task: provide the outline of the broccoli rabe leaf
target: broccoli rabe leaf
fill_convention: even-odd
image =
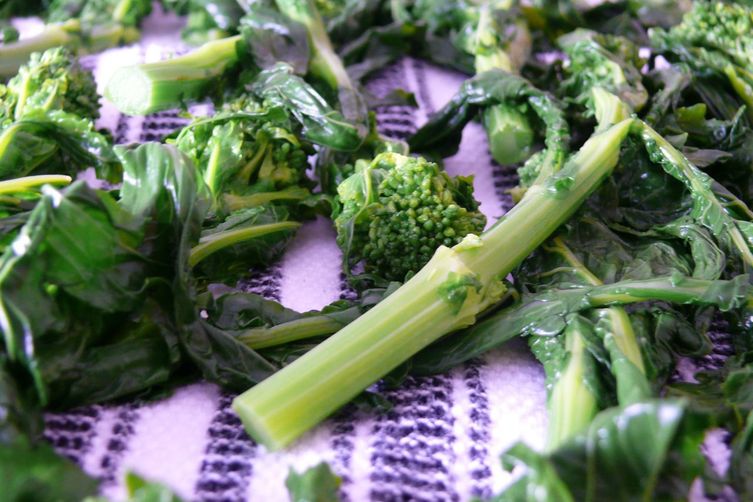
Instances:
[[[256,65],[263,70],[270,69],[280,62],[289,63],[296,75],[305,75],[308,69],[310,57],[309,41],[305,27],[291,20],[272,7],[261,2],[250,3],[248,12],[240,21],[240,30]]]
[[[615,497],[627,500],[646,500],[651,499],[670,500],[683,499],[689,495],[691,483],[705,472],[706,462],[700,449],[706,429],[710,425],[707,418],[693,413],[682,400],[643,401],[626,407],[609,409],[597,415],[587,429],[552,451],[540,453],[520,442],[502,454],[503,466],[508,469],[519,468],[524,473],[492,501],[511,501],[525,499],[532,489],[545,500],[592,501]],[[650,446],[641,439],[652,437]]]
[[[516,336],[534,335],[553,336],[560,334],[565,328],[567,315],[600,307],[650,301],[663,301],[680,305],[715,305],[724,312],[745,305],[751,293],[748,275],[738,276],[731,280],[706,280],[687,278],[675,273],[675,275],[641,280],[625,280],[599,286],[583,286],[548,290],[544,292],[525,296],[518,302],[480,321],[474,325],[424,350],[413,359],[413,371],[423,374],[444,371],[493,348]]]
[[[118,202],[105,192],[92,190],[81,182],[59,191],[47,185],[27,220],[0,259],[1,276],[0,285],[2,309],[9,322],[3,332],[8,359],[14,377],[32,380],[39,405],[65,406],[102,401],[150,389],[167,382],[182,358],[179,338],[187,321],[183,309],[193,312],[186,278],[188,249],[198,238],[204,208],[194,166],[172,148],[151,144],[121,155],[127,173]]]
[[[569,128],[560,104],[549,94],[538,89],[522,77],[496,69],[484,72],[466,81],[456,95],[423,126],[414,135],[409,141],[410,148],[420,151],[428,151],[435,150],[443,156],[450,155],[457,151],[464,126],[482,110],[493,105],[500,104],[517,107],[520,111],[526,113],[531,112],[545,125],[545,150],[528,161],[525,170],[521,172],[521,183],[526,186],[560,169],[563,165],[569,149]]]
[[[63,500],[80,501],[97,494],[99,483],[85,474],[75,463],[57,454],[51,446],[42,442],[38,444],[30,444],[26,438],[7,443],[0,442],[0,477],[3,481],[3,497],[8,501],[31,500],[43,502],[53,502]]]
[[[335,110],[310,86],[302,79],[294,74],[291,66],[283,63],[279,63],[271,69],[260,73],[250,85],[250,90],[268,106],[280,107],[302,124],[304,135],[312,142],[339,150],[350,151],[355,150],[364,142],[361,127],[347,120],[340,112]]]
[[[301,474],[292,469],[290,470],[285,482],[287,488],[290,496],[291,502],[339,502],[340,498],[338,489],[341,483],[341,479],[333,473],[328,464],[323,462],[306,470]]]
[[[112,178],[118,174],[117,162],[112,152],[109,140],[94,129],[94,121],[98,116],[99,99],[92,73],[80,67],[68,50],[56,48],[34,56],[5,87],[0,85],[0,163],[0,178],[4,179],[36,173],[61,173],[74,174],[88,167],[95,167],[103,178]]]
[[[251,293],[227,293],[209,301],[203,307],[206,314],[206,322],[236,337],[246,345],[255,349],[265,349],[295,341],[328,336],[353,321],[399,287],[399,283],[391,283],[385,288],[375,288],[363,291],[355,301],[339,300],[328,305],[321,309],[302,313],[287,308],[276,302]],[[265,355],[269,352],[262,350]]]
[[[273,262],[281,255],[287,244],[300,226],[299,222],[290,219],[289,211],[282,205],[264,205],[239,210],[231,213],[223,221],[212,227],[205,228],[197,245],[192,248],[189,263],[193,266],[198,266],[195,272],[200,277],[207,277],[214,281],[229,282],[234,283],[237,278],[254,266]]]
[[[185,5],[176,9],[182,14],[183,10],[187,10],[186,26],[182,31],[182,38],[192,44],[199,44],[233,35],[237,33],[241,19],[246,13],[246,6],[235,0],[188,0]]]

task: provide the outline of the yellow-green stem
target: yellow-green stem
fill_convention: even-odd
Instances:
[[[269,224],[252,226],[252,227],[230,230],[213,234],[201,239],[198,244],[191,249],[189,256],[189,265],[193,267],[201,261],[217,251],[236,244],[259,237],[270,234],[283,231],[290,231],[300,227],[300,223],[296,222],[280,222]]]
[[[36,176],[30,176],[2,181],[0,181],[0,194],[17,193],[31,189],[47,184],[54,185],[66,185],[71,183],[72,177],[65,175],[38,175]]]

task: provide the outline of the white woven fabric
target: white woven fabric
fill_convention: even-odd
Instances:
[[[103,494],[118,500],[123,494],[122,474],[131,469],[150,479],[164,482],[188,500],[242,501],[287,501],[284,480],[291,466],[300,470],[325,460],[343,477],[343,497],[350,501],[449,500],[454,501],[487,496],[503,487],[511,477],[499,464],[499,453],[520,438],[541,447],[546,429],[544,374],[523,343],[510,343],[480,360],[441,376],[408,380],[401,389],[384,391],[396,407],[387,414],[346,409],[282,452],[271,453],[249,441],[228,405],[232,397],[212,385],[200,383],[182,388],[165,400],[145,405],[92,406],[68,413],[48,415],[46,436],[58,449],[103,481]],[[330,223],[323,217],[305,225],[278,265],[249,279],[248,289],[276,298],[293,309],[304,310],[319,308],[346,293],[339,272],[339,255]],[[395,84],[415,93],[421,106],[416,110],[393,107],[379,111],[379,124],[384,133],[406,136],[455,93],[464,77],[406,58],[375,80],[373,90],[377,93]],[[474,174],[477,199],[492,224],[511,204],[503,189],[513,184],[512,170],[492,165],[482,128],[477,123],[467,126],[459,153],[445,162],[450,174]],[[142,60],[153,60],[184,49],[179,37],[180,21],[173,16],[153,15],[148,21],[139,45],[109,50],[85,61],[93,66],[100,88],[117,67]],[[173,112],[145,118],[123,117],[105,100],[98,125],[110,129],[120,143],[155,139],[182,122]],[[34,30],[35,23],[23,23],[24,30]]]

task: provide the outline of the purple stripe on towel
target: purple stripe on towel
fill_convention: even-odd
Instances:
[[[402,501],[434,502],[459,500],[451,467],[455,462],[452,405],[452,382],[450,377],[442,375],[427,377],[408,377],[398,390],[382,390],[382,395],[395,406],[389,411],[375,416],[371,460],[372,465],[370,499],[383,502]]]

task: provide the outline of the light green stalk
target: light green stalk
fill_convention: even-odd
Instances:
[[[144,115],[180,106],[188,102],[202,98],[224,73],[238,61],[237,44],[241,42],[241,35],[209,42],[187,54],[167,60],[124,67],[115,72],[106,86],[105,95],[122,113],[133,115]]]
[[[598,404],[593,390],[586,385],[587,372],[592,370],[595,362],[587,349],[584,337],[584,331],[591,329],[587,322],[576,316],[570,320],[564,332],[561,336],[565,336],[565,348],[568,354],[568,359],[565,367],[558,376],[552,388],[548,403],[549,413],[549,429],[547,443],[547,449],[553,451],[577,434],[585,430],[598,412]]]
[[[67,185],[71,183],[72,177],[65,175],[36,175],[2,181],[0,181],[0,195],[16,193],[32,190],[47,184],[59,186],[60,185]]]
[[[611,171],[617,163],[621,144],[633,121],[627,120],[588,140],[560,172],[546,183],[532,188],[520,203],[480,237],[469,236],[454,248],[440,247],[428,264],[403,286],[361,317],[282,370],[235,399],[233,405],[250,435],[269,448],[276,449],[283,447],[320,422],[376,381],[420,350],[447,333],[474,323],[477,315],[499,299],[504,291],[501,280],[568,218]]]
[[[514,39],[504,48],[499,45],[497,27],[493,17],[493,8],[489,5],[482,5],[480,9],[478,22],[475,35],[474,59],[475,71],[479,73],[493,69],[501,69],[510,73],[518,74],[530,54],[531,44],[530,34],[524,21],[518,21]],[[515,107],[502,104],[485,108],[482,113],[482,122],[487,133],[489,147],[493,158],[499,163],[505,165],[517,163],[530,157],[534,137],[534,133],[525,114]],[[494,8],[502,8],[498,5]]]
[[[259,349],[286,344],[290,342],[321,336],[330,335],[343,327],[343,323],[325,315],[319,315],[300,319],[269,328],[255,329],[248,329],[238,336],[238,340],[252,349]]]
[[[259,192],[248,195],[222,194],[222,199],[224,207],[230,212],[245,208],[256,207],[276,201],[300,201],[305,199],[311,195],[310,191],[304,187],[293,186],[284,189],[272,192]]]
[[[549,397],[549,436],[546,448],[553,450],[586,428],[598,411],[597,400],[591,388],[587,385],[584,373],[590,370],[595,363],[587,350],[583,336],[584,331],[594,329],[576,316],[570,320],[564,333],[566,347],[569,357],[565,368],[554,382]],[[612,369],[616,381],[619,404],[627,405],[650,396],[650,386],[645,376],[645,369],[640,349],[629,317],[623,307],[615,306],[595,311],[600,318],[595,330],[601,334],[611,359]],[[560,237],[555,237],[545,249],[560,256],[584,282],[592,286],[602,286],[603,282],[589,270],[568,247]]]
[[[600,321],[597,325],[597,331],[601,330],[605,345],[615,366],[612,371],[616,379],[617,386],[618,400],[621,405],[626,405],[650,397],[650,386],[645,376],[645,368],[639,344],[629,317],[623,307],[614,306],[606,309],[597,310]],[[558,237],[553,239],[553,246],[547,248],[548,251],[558,253],[586,283],[592,286],[600,286],[604,283],[589,270],[585,266],[566,245],[562,239]],[[635,371],[624,367],[631,364]]]
[[[299,222],[280,222],[253,226],[214,233],[201,238],[198,244],[191,249],[189,256],[189,265],[193,267],[201,261],[216,252],[227,247],[270,234],[283,231],[291,231],[301,226]]]
[[[81,25],[78,19],[72,19],[62,23],[48,24],[40,33],[31,37],[26,37],[11,43],[0,45],[0,79],[7,79],[17,74],[20,67],[27,63],[32,53],[41,52],[54,47],[65,46],[77,52],[91,53],[98,52],[107,48],[136,41],[140,35],[137,29],[116,24],[109,25],[97,28],[86,34],[82,33]]]

